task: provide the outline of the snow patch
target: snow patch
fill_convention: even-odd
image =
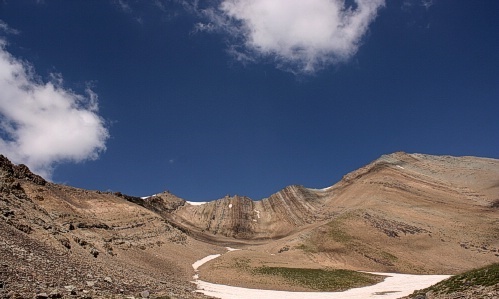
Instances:
[[[215,255],[211,255],[204,257],[205,258],[199,260],[192,264],[193,269],[195,270],[195,275],[193,275],[194,283],[197,283],[199,280],[199,272],[198,268],[204,264],[208,262],[221,256],[221,254],[213,254]],[[228,252],[240,250],[241,249],[230,248],[232,247],[226,247],[226,248]]]
[[[394,299],[409,295],[416,290],[428,287],[451,276],[448,275],[416,275],[385,273],[372,273],[375,274],[388,276],[384,281],[375,285],[360,288],[356,288],[341,292],[294,292],[251,289],[209,283],[201,280],[194,281],[198,288],[197,292],[223,299],[255,299],[253,298],[266,299],[282,298],[291,299],[345,299],[343,298],[356,299],[376,298],[385,299]]]
[[[291,299],[345,299],[343,298],[356,299],[376,298],[385,299],[396,299],[411,294],[416,290],[428,287],[450,277],[450,275],[419,275],[390,273],[368,272],[373,274],[387,276],[382,282],[374,285],[359,288],[355,288],[340,292],[294,292],[252,289],[209,283],[199,279],[198,268],[205,263],[222,255],[215,253],[195,262],[192,266],[196,272],[193,283],[197,285],[197,291],[206,295],[224,299],[255,299],[253,298],[266,299],[282,298]],[[227,252],[238,250],[226,246]]]
[[[231,204],[229,204],[229,209],[231,209],[233,205]]]
[[[202,205],[208,203],[206,202],[196,202],[186,201],[188,204],[196,206]]]
[[[405,169],[405,168],[399,165],[396,165],[397,167],[401,169]]]
[[[254,212],[258,213],[257,214],[257,218],[260,219],[260,211],[259,211],[255,209]]]
[[[330,190],[330,188],[331,190],[333,186],[330,186],[325,188],[319,189],[307,188],[308,190],[321,192],[325,192]]]
[[[205,257],[205,258],[199,260],[192,264],[193,269],[197,271],[199,267],[208,262],[222,255],[220,254],[213,254],[215,255],[210,255]]]

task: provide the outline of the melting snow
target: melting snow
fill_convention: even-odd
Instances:
[[[193,277],[194,281],[195,282],[199,281],[199,272],[198,268],[204,264],[208,262],[221,256],[221,254],[213,254],[215,255],[210,255],[205,257],[205,258],[199,260],[192,264],[192,266],[196,273]],[[229,252],[239,250],[241,249],[235,249],[230,247],[226,247],[226,248],[228,251]]]
[[[200,260],[199,260],[192,264],[192,267],[197,271],[199,267],[205,263],[221,256],[221,254],[214,254],[216,255],[211,255],[207,256],[204,258]]]
[[[353,299],[380,298],[378,299],[394,299],[409,295],[415,290],[425,288],[441,281],[449,277],[448,275],[415,275],[384,273],[372,273],[376,274],[389,276],[384,281],[375,285],[360,288],[356,288],[341,292],[293,292],[252,289],[215,284],[210,283],[199,280],[195,281],[198,291],[206,295],[224,299],[251,299],[255,298],[264,299],[284,298],[289,299],[342,299],[346,298]]]
[[[418,275],[370,272],[374,274],[387,276],[383,282],[370,286],[355,288],[341,292],[291,292],[242,288],[205,282],[199,279],[198,268],[205,263],[220,256],[220,254],[208,256],[195,262],[192,266],[195,269],[196,273],[193,277],[198,288],[197,292],[210,296],[223,299],[251,299],[255,298],[264,299],[284,298],[289,299],[342,299],[346,298],[353,299],[364,299],[368,298],[389,299],[394,299],[409,295],[416,290],[425,288],[437,283],[451,276],[448,275]],[[237,249],[226,247],[229,252]]]

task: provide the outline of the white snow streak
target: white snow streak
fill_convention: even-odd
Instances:
[[[229,252],[233,251],[237,251],[242,249],[237,249],[229,247],[226,247],[226,248]]]
[[[194,202],[186,201],[188,204],[196,206],[205,204],[208,202]]]
[[[199,260],[192,264],[193,269],[197,271],[199,267],[208,262],[222,255],[220,254],[214,254],[216,255],[211,255],[207,256],[204,258],[200,260]]]

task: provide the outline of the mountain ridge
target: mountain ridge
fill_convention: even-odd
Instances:
[[[468,190],[465,184],[457,191],[454,186],[459,180],[454,179],[454,183],[450,184],[445,182],[451,177],[440,178],[434,175],[430,175],[431,171],[425,168],[425,160],[432,159],[444,164],[457,159],[478,159],[483,163],[496,160],[486,158],[466,157],[435,156],[418,154],[407,154],[400,151],[389,155],[384,155],[363,167],[347,174],[338,183],[323,189],[313,189],[298,185],[291,185],[263,199],[256,201],[244,196],[229,196],[200,205],[191,205],[185,201],[181,204],[167,216],[174,222],[178,222],[190,229],[195,229],[215,235],[219,234],[240,239],[254,239],[282,237],[299,227],[326,219],[331,213],[324,207],[340,193],[353,183],[358,182],[364,177],[380,172],[386,172],[395,173],[411,183],[404,184],[388,179],[384,181],[368,182],[372,184],[379,184],[387,188],[404,188],[409,192],[422,192],[415,189],[415,184],[433,188],[433,191],[448,192],[460,196],[465,192],[469,198],[480,201],[480,196],[476,192]],[[264,233],[259,227],[262,221],[264,226],[269,228],[275,233]],[[499,200],[495,199],[486,203],[491,206],[496,205]],[[445,169],[441,168],[440,172],[445,173]],[[420,165],[411,165],[418,161]]]
[[[250,272],[243,272],[254,266],[287,267],[292,260],[293,267],[314,268],[330,267],[343,269],[384,272],[451,274],[496,262],[499,258],[499,160],[487,158],[438,156],[397,152],[383,156],[364,166],[347,174],[338,183],[323,189],[314,189],[291,185],[257,202],[243,196],[229,196],[200,205],[193,205],[167,191],[145,198],[130,196],[117,192],[92,191],[51,183],[32,173],[25,165],[15,165],[0,155],[0,253],[4,258],[0,266],[0,297],[29,297],[45,292],[64,297],[73,293],[91,297],[113,296],[124,297],[147,291],[158,296],[167,295],[174,298],[203,298],[190,283],[193,273],[192,263],[207,255],[225,252],[225,247],[234,245],[243,250],[235,251],[203,266],[203,280],[227,284],[235,284],[231,277],[239,277],[239,286],[256,286],[258,282]],[[247,260],[247,268],[233,267]]]

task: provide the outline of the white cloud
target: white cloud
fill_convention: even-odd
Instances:
[[[128,2],[124,0],[116,0],[114,3],[124,12],[128,13],[132,12],[132,10]]]
[[[422,5],[427,9],[429,9],[432,5],[433,7],[434,2],[433,4],[433,0],[422,0]]]
[[[233,38],[233,44],[229,46],[229,51],[246,60],[250,57],[255,58],[272,58],[280,68],[300,73],[312,73],[328,65],[346,61],[356,53],[370,24],[375,18],[379,9],[385,4],[384,0],[354,0],[354,6],[347,6],[343,0],[222,0],[217,8],[206,8],[201,11],[209,20],[209,24],[200,24],[196,29],[210,31],[217,30],[227,33]]]
[[[0,33],[13,34],[19,34],[19,31],[15,29],[9,27],[8,24],[1,20],[0,21]]]
[[[103,120],[98,114],[98,96],[87,87],[86,95],[80,95],[62,87],[62,76],[53,73],[50,82],[43,83],[35,76],[32,66],[12,56],[5,48],[6,44],[5,40],[0,39],[0,152],[10,158],[13,162],[26,164],[33,171],[49,179],[55,164],[63,162],[79,162],[90,159],[96,159],[101,152],[105,150],[105,143],[109,136]]]

